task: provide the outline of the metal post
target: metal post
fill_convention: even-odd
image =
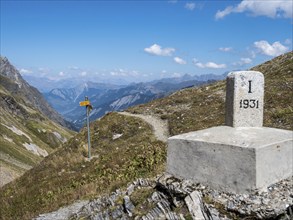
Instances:
[[[87,122],[88,137],[88,157],[90,160],[91,156],[91,147],[90,136],[90,132],[89,119],[89,115],[90,109],[88,105],[86,106]]]
[[[86,106],[86,112],[87,122],[88,138],[88,159],[92,158],[91,157],[91,148],[90,135],[90,131],[89,120],[90,112],[92,108],[91,103],[90,105],[90,101],[89,101],[87,96],[85,96],[85,100],[80,102],[79,105],[82,106]]]

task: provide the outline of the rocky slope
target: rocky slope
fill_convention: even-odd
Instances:
[[[154,177],[163,173],[165,169],[166,153],[166,143],[158,140],[154,134],[150,125],[140,118],[116,113],[108,113],[101,119],[91,123],[92,153],[93,159],[87,160],[87,134],[85,128],[57,151],[50,155],[39,164],[17,180],[3,187],[0,191],[1,204],[0,211],[2,219],[30,219],[44,213],[50,212],[80,200],[89,200],[72,206],[66,218],[79,219],[107,219],[107,217],[117,219],[152,219],[177,219],[191,219],[195,210],[203,210],[215,219],[244,219],[266,218],[285,219],[292,214],[292,193],[290,186],[292,179],[270,186],[267,192],[257,192],[247,195],[228,194],[223,192],[215,191],[199,184],[194,185],[184,181],[168,177],[162,182]],[[190,88],[179,91],[167,97],[153,101],[149,103],[131,108],[128,112],[151,115],[167,122],[170,135],[173,135],[224,124],[225,81],[196,88]],[[293,53],[289,52],[255,68],[265,73],[265,95],[264,126],[286,129],[292,129]],[[138,179],[145,180],[149,179],[154,181],[146,186],[142,183],[132,182]],[[193,203],[203,204],[201,209],[195,208],[189,209]],[[51,213],[56,216],[61,213]]]
[[[110,194],[102,196],[92,200],[84,200],[76,202],[68,207],[64,207],[54,212],[40,215],[35,220],[67,219],[71,220],[84,219],[95,219],[99,220],[110,219],[138,219],[147,220],[168,219],[172,220],[197,219],[204,219],[208,220],[217,219],[221,220],[238,219],[289,219],[293,217],[293,199],[289,196],[291,188],[292,178],[284,180],[276,184],[269,186],[265,191],[248,194],[239,194],[229,193],[212,189],[205,185],[192,183],[192,181],[175,178],[167,174],[163,174],[158,177],[150,179],[138,179],[129,184],[126,188],[118,189]]]
[[[7,58],[0,58],[0,117],[1,121],[0,126],[0,157],[1,165],[0,174],[1,178],[0,185],[1,186],[19,176],[42,160],[46,156],[72,136],[73,133],[60,125],[66,125],[70,127],[70,124],[62,119],[62,117],[53,110],[38,91],[23,80],[19,73],[9,62]]]
[[[23,103],[39,111],[44,115],[53,121],[63,126],[71,129],[74,128],[71,124],[63,119],[48,103],[37,89],[29,85],[22,77],[16,68],[12,65],[10,63],[6,57],[0,57],[0,64],[1,86],[11,93],[15,99],[19,103]]]

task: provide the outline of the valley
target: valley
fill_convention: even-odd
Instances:
[[[129,85],[117,85],[89,82],[83,83],[73,88],[57,88],[53,89],[49,92],[44,93],[44,96],[54,109],[60,113],[66,119],[74,124],[79,129],[84,126],[85,120],[85,112],[83,108],[79,107],[79,102],[84,100],[85,95],[90,99],[91,103],[94,108],[90,115],[90,120],[93,121],[112,111],[121,111],[135,105],[146,103],[159,98],[165,97],[175,91],[188,87],[196,87],[206,83],[210,83],[216,80],[223,79],[226,75],[215,75],[211,74],[206,76],[194,76],[186,75],[182,77],[172,78],[168,78],[145,83],[133,83]]]

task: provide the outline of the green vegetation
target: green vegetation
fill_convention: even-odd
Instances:
[[[40,213],[51,211],[65,204],[69,204],[78,199],[85,198],[91,198],[99,194],[109,192],[118,188],[139,177],[147,177],[155,175],[163,171],[166,154],[165,149],[165,144],[156,140],[149,125],[139,119],[114,113],[110,113],[101,120],[91,124],[92,140],[92,160],[88,161],[87,158],[86,129],[82,130],[80,134],[71,139],[60,149],[46,158],[38,165],[25,174],[16,181],[3,187],[0,194],[3,199],[1,207],[1,212],[5,219],[16,219],[21,216],[26,219],[28,219]],[[122,134],[122,136],[113,141],[114,134]]]
[[[174,135],[215,126],[224,124],[225,104],[224,106],[225,93],[224,82],[222,81],[209,85],[204,85],[197,89],[191,88],[179,91],[168,97],[156,100],[145,105],[136,106],[127,110],[134,113],[155,115],[164,120],[168,120],[170,136]]]
[[[0,207],[1,219],[29,219],[41,213],[55,210],[64,205],[69,204],[78,199],[92,198],[125,186],[129,182],[140,177],[151,177],[163,171],[166,159],[166,144],[156,140],[149,125],[139,119],[114,113],[110,113],[101,119],[91,124],[92,144],[92,159],[87,161],[87,134],[85,129],[78,134],[32,169],[17,180],[3,187],[0,191],[1,206]],[[173,135],[224,124],[225,81],[203,86],[199,88],[190,88],[175,93],[168,97],[131,108],[127,111],[135,113],[156,115],[160,118],[168,121],[170,134]],[[264,121],[265,126],[292,130],[292,124],[293,58],[293,53],[291,52],[255,68],[265,74],[265,98]],[[152,190],[141,191],[139,195],[133,194],[131,198],[135,204],[139,204],[146,209],[151,209],[143,199],[152,194]],[[29,127],[36,135],[38,124],[31,123]],[[143,210],[135,210],[139,215],[143,215]],[[191,217],[183,210],[187,219]]]
[[[264,118],[264,125],[268,127],[282,128],[284,129],[293,130],[293,108],[292,110],[293,102],[293,51],[282,56],[276,58],[261,65],[254,67],[253,70],[257,70],[261,72],[265,73],[265,95]]]
[[[150,202],[147,199],[151,197],[151,196],[155,190],[151,188],[142,188],[135,191],[135,192],[131,194],[130,198],[133,203],[135,207],[135,208],[133,211],[134,215],[137,216],[141,217],[147,214],[149,210],[153,209],[154,207],[154,205]]]
[[[44,157],[37,155],[33,152],[26,149],[23,144],[35,146],[49,153],[53,152],[56,148],[60,147],[65,140],[70,138],[74,133],[53,122],[48,119],[40,112],[27,105],[22,101],[18,102],[12,94],[12,93],[8,91],[1,85],[3,83],[1,80],[0,88],[0,152],[2,176],[1,175],[0,186],[11,180],[11,176],[16,177],[21,175],[29,168],[38,164]],[[7,174],[7,170],[11,170],[11,172],[16,173],[12,171],[12,167],[17,170],[18,175],[14,175],[11,173]],[[6,79],[4,76],[0,80]],[[7,80],[11,85],[14,85],[8,80]]]
[[[166,98],[155,100],[145,105],[139,105],[128,109],[129,112],[143,114],[155,115],[167,121],[168,119],[170,135],[174,135],[220,125],[224,125],[225,111],[225,81],[220,81],[209,85],[205,85],[198,88],[191,88],[179,91]],[[293,104],[293,51],[282,56],[276,58],[261,65],[257,66],[252,69],[263,73],[265,78],[264,122],[264,126],[292,130],[293,112],[292,108]]]

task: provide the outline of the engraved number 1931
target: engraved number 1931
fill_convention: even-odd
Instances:
[[[254,99],[243,99],[241,100],[240,101],[240,108],[245,108],[243,109],[252,108],[259,108],[259,101]]]

